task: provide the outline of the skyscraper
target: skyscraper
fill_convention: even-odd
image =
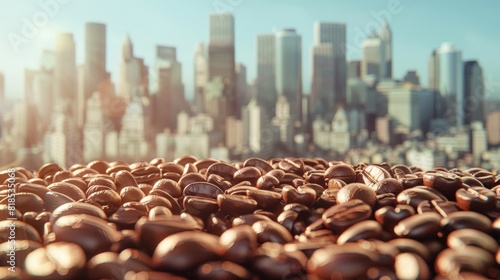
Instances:
[[[54,77],[54,98],[60,101],[57,103],[63,108],[59,108],[69,113],[73,116],[76,116],[77,107],[74,101],[77,96],[77,79],[76,74],[77,70],[75,52],[75,45],[72,34],[68,33],[60,33],[56,39],[55,54]]]
[[[276,70],[276,85],[277,95],[286,97],[286,100],[289,104],[291,120],[298,121],[302,119],[301,113],[302,93],[302,59],[301,55],[302,51],[301,42],[301,36],[296,33],[295,29],[285,29],[276,33]]]
[[[470,124],[475,121],[480,122],[484,124],[485,120],[485,107],[484,84],[482,68],[478,62],[474,60],[470,61],[466,61],[464,64],[464,99],[463,103],[464,113],[464,124]]]
[[[388,79],[392,79],[392,32],[389,25],[387,21],[386,21],[381,31],[380,36],[381,40],[384,45],[385,55],[384,54],[385,60],[385,72],[381,74],[383,77]]]
[[[312,63],[313,67],[312,72],[311,104],[312,116],[317,115],[329,117],[333,117],[333,110],[336,103],[334,89],[334,61],[332,47],[332,43],[323,43],[312,46]]]
[[[133,53],[133,46],[129,35],[127,35],[122,45],[122,50],[120,58],[120,74],[118,88],[118,95],[126,99],[124,100],[130,101],[134,97],[144,97],[148,96],[148,69],[145,65],[143,59],[135,57]]]
[[[262,34],[257,36],[257,79],[256,83],[257,99],[260,105],[264,107],[269,112],[274,115],[275,106],[277,98],[276,89],[276,59],[275,54],[276,50],[275,43],[275,34]]]
[[[156,57],[155,66],[156,82],[152,84],[153,89],[155,93],[154,106],[154,119],[157,131],[161,131],[168,128],[172,131],[176,129],[177,123],[177,114],[185,107],[184,90],[182,79],[181,64],[177,61],[176,54],[176,48],[169,46],[156,46]]]
[[[383,79],[386,67],[386,61],[385,57],[386,53],[383,42],[377,33],[373,32],[362,44],[362,50],[361,75],[362,77],[371,76],[378,80]]]
[[[464,120],[464,112],[463,107],[464,93],[463,89],[464,83],[462,55],[461,51],[457,49],[450,43],[443,43],[436,51],[436,55],[439,62],[438,71],[439,75],[434,77],[434,80],[437,81],[438,89],[445,102],[445,118],[449,123],[450,125],[461,126]]]
[[[245,65],[241,63],[237,63],[235,71],[236,69],[237,100],[238,98],[237,103],[240,107],[239,110],[246,106],[250,100],[251,99],[250,92],[250,88],[247,81],[247,69]]]
[[[207,73],[208,69],[207,68],[207,60],[205,51],[205,47],[203,43],[199,43],[196,47],[194,58],[195,70],[194,76],[195,78],[195,88],[194,103],[197,113],[205,113],[205,89],[207,82],[207,77],[208,79]]]
[[[4,92],[5,85],[4,82],[4,77],[3,73],[0,72],[0,104],[4,104],[5,95]]]
[[[225,87],[224,90],[224,96],[226,100],[227,114],[231,116],[239,116],[236,92],[235,65],[234,23],[234,18],[232,14],[228,13],[215,13],[210,15],[209,41],[208,50],[208,82],[211,82],[215,77],[219,76],[222,80]]]
[[[337,104],[341,104],[345,103],[346,93],[347,70],[346,59],[346,25],[343,23],[318,22],[314,24],[314,46],[327,43],[331,44],[331,52],[333,60],[333,75],[329,77],[333,80],[333,92],[334,96],[333,101]],[[330,73],[325,73],[326,75],[330,75]]]
[[[106,25],[101,23],[87,23],[85,26],[85,70],[86,98],[89,98],[98,88],[99,84],[107,78],[106,65]]]

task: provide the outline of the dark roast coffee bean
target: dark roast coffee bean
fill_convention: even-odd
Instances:
[[[251,189],[248,189],[245,191],[247,196],[252,198],[256,201],[259,208],[264,209],[272,209],[278,205],[280,203],[282,196],[280,193],[272,192],[274,191],[263,190],[255,188]]]
[[[406,189],[397,196],[397,200],[399,204],[406,204],[412,206],[415,210],[422,201],[428,201],[435,200],[442,201],[447,200],[434,193],[429,189],[422,188],[416,187]]]
[[[452,173],[439,172],[431,173],[430,172],[423,174],[423,182],[425,186],[432,188],[438,191],[444,195],[448,200],[455,200],[455,192],[462,188],[462,181],[460,177]]]
[[[2,243],[11,240],[19,241],[24,240],[31,240],[40,243],[42,242],[41,238],[36,229],[32,226],[26,223],[19,220],[4,220],[0,222],[0,243]]]
[[[486,188],[476,187],[471,187],[467,189],[461,189],[456,192],[456,200],[458,205],[462,210],[467,211],[474,211],[482,213],[496,210],[496,194],[492,191]]]
[[[377,210],[374,215],[376,220],[381,224],[386,231],[393,232],[395,226],[401,221],[415,214],[415,210],[411,206],[407,205],[400,204],[395,207],[390,206],[386,206]]]
[[[253,231],[257,234],[257,241],[261,244],[268,242],[273,242],[277,243],[284,244],[293,240],[292,236],[288,230],[277,222],[269,221],[262,221],[264,220],[255,222],[252,226]]]
[[[357,181],[361,183],[363,183],[370,187],[380,181],[387,178],[391,178],[391,176],[389,172],[383,168],[379,166],[375,165],[369,165],[365,167],[364,167],[358,175],[357,177],[358,177]]]
[[[185,232],[170,235],[161,241],[156,248],[153,255],[153,267],[159,270],[175,272],[188,272],[207,262],[219,259],[218,250],[218,239],[216,236],[202,232]]]
[[[224,193],[220,188],[214,185],[207,182],[197,182],[187,185],[183,190],[183,196],[198,196],[210,198],[215,199],[217,199],[217,196]]]
[[[0,200],[0,204],[8,204],[9,199],[15,199],[15,208],[22,214],[29,211],[40,212],[45,208],[45,204],[43,200],[37,194],[31,193],[17,192],[19,193],[11,193],[6,197]]]
[[[455,273],[462,271],[467,271],[474,272],[496,279],[498,276],[498,270],[494,269],[495,263],[493,256],[486,251],[480,248],[471,246],[467,246],[458,250],[449,248],[439,253],[435,262],[435,269],[441,276],[450,277],[454,277]]]
[[[424,214],[414,215],[402,220],[394,227],[394,231],[398,236],[408,238],[417,239],[421,239],[436,238],[441,228],[440,224],[441,216],[435,213],[422,213]]]
[[[260,177],[262,175],[259,169],[255,167],[251,166],[246,166],[248,167],[243,167],[243,168],[236,171],[233,176],[233,180],[237,183],[243,181],[248,181],[253,185],[255,186],[257,181]]]
[[[224,280],[250,280],[253,278],[251,273],[244,267],[232,262],[228,261],[218,261],[216,262],[209,262],[202,265],[196,270],[195,274],[196,279],[205,280],[217,279]]]
[[[388,241],[387,244],[388,244],[395,247],[400,253],[413,253],[418,255],[428,263],[430,263],[432,258],[432,256],[430,250],[422,243],[416,240],[405,238],[395,238],[395,239]]]
[[[211,198],[192,196],[185,196],[183,200],[183,206],[186,212],[192,215],[200,217],[204,219],[208,217],[210,214],[214,213],[219,209],[219,205],[217,204],[217,200]]]
[[[349,242],[355,242],[359,240],[378,239],[382,236],[382,232],[383,230],[381,226],[378,222],[370,220],[365,220],[367,221],[362,221],[352,226],[347,229],[338,237],[337,244],[342,245]]]
[[[461,211],[452,213],[445,218],[441,220],[441,225],[443,229],[447,234],[455,230],[462,229],[475,229],[484,232],[489,232],[492,227],[492,223],[489,218],[481,214],[475,212],[469,211]]]
[[[244,224],[247,225],[253,225],[255,222],[260,221],[272,221],[268,216],[257,214],[245,214],[247,215],[242,215],[233,219],[232,224],[233,227]]]
[[[372,210],[370,206],[362,201],[358,199],[353,199],[344,203],[335,205],[325,211],[322,216],[323,222],[326,227],[330,229],[336,233],[340,233],[349,227],[361,221],[368,219],[372,215]]]
[[[53,211],[60,206],[67,203],[75,202],[75,200],[64,194],[50,191],[51,192],[47,192],[43,198],[44,202],[45,208],[48,211]]]
[[[87,257],[90,258],[99,253],[111,250],[112,246],[120,239],[120,233],[101,219],[93,216],[82,214],[77,215],[69,215],[58,218],[52,226],[52,233],[54,241],[59,242],[68,242],[77,244],[83,249]]]
[[[431,271],[423,258],[417,254],[413,253],[401,253],[396,256],[394,267],[396,273],[397,279],[419,280],[420,279],[431,279]]]
[[[257,234],[253,231],[251,226],[247,225],[240,225],[229,229],[221,235],[219,240],[221,247],[221,251],[222,258],[226,260],[230,260],[241,264],[245,263],[255,252],[258,246],[257,241]]]
[[[462,229],[451,232],[448,236],[447,241],[448,247],[459,250],[467,246],[475,246],[483,249],[493,254],[498,250],[499,246],[496,240],[489,235],[483,232],[477,230],[471,229]]]
[[[363,277],[368,269],[376,264],[378,256],[375,252],[362,248],[358,243],[349,243],[342,245],[331,245],[315,251],[308,261],[307,267],[310,275],[316,279],[354,279]]]
[[[427,212],[432,212],[440,214],[443,217],[447,217],[449,214],[460,211],[459,207],[458,207],[457,203],[450,201],[445,201],[434,200],[430,201],[423,201],[417,205],[417,212],[420,214]]]
[[[108,220],[113,223],[117,225],[118,230],[129,229],[133,229],[137,221],[143,216],[144,216],[144,213],[136,209],[132,208],[130,208],[120,207],[115,213],[110,216]]]
[[[85,267],[86,259],[84,251],[77,244],[62,242],[56,242],[34,250],[27,256],[23,265],[23,269],[29,279],[49,279],[53,280],[62,279],[76,279],[82,272]]]
[[[178,198],[182,196],[182,191],[180,187],[177,183],[176,181],[168,179],[160,179],[154,184],[153,189],[158,188],[165,191],[175,198]]]
[[[298,251],[291,252],[285,251],[282,245],[275,243],[270,242],[262,244],[254,257],[251,258],[250,265],[253,271],[262,279],[307,279],[306,268],[307,258],[302,252]]]
[[[266,161],[258,158],[248,158],[243,164],[244,167],[250,166],[254,166],[262,169],[266,172],[268,172],[272,170],[273,169],[271,165]]]
[[[125,187],[121,189],[120,193],[120,197],[121,203],[132,202],[132,201],[137,202],[139,202],[143,197],[144,199],[145,195],[141,189],[137,187],[133,187],[132,186],[128,187]]]
[[[55,209],[52,213],[50,219],[50,224],[54,224],[57,219],[64,216],[68,215],[77,214],[83,214],[97,217],[101,219],[106,220],[106,215],[102,209],[94,205],[88,203],[80,202],[71,202],[62,205]]]
[[[350,165],[344,164],[338,164],[328,168],[325,172],[325,178],[326,182],[327,182],[332,179],[336,179],[341,180],[347,184],[356,182],[356,174],[354,170]]]
[[[113,252],[104,252],[95,256],[89,260],[87,264],[88,276],[88,280],[113,279],[124,279],[127,272],[131,270],[129,267],[123,265],[118,258],[118,254]]]
[[[112,215],[120,206],[122,204],[120,195],[115,191],[111,190],[103,190],[92,193],[88,196],[88,200],[99,203],[104,211],[108,216]]]
[[[286,203],[299,203],[308,206],[312,206],[316,199],[316,191],[310,187],[304,186],[300,186],[296,188],[289,185],[284,185],[281,192],[283,199]]]
[[[358,199],[369,205],[372,209],[376,206],[377,200],[376,194],[371,188],[364,184],[360,183],[352,183],[347,185],[338,191],[337,196],[337,203],[342,203],[347,202],[354,199]]]
[[[11,240],[0,244],[0,263],[4,266],[11,266],[15,263],[21,265],[25,263],[25,260],[29,253],[37,249],[42,247],[42,244],[31,240],[17,240],[14,242]]]
[[[235,217],[242,215],[249,214],[257,210],[257,201],[251,198],[245,196],[224,194],[219,194],[217,197],[217,203],[219,207],[223,212]]]
[[[396,196],[392,193],[384,193],[386,194],[377,195],[377,203],[376,208],[377,210],[381,208],[386,206],[390,206],[395,207],[397,204],[397,200]]]
[[[371,185],[372,189],[374,190],[377,195],[388,193],[393,193],[391,194],[397,195],[401,192],[403,191],[403,187],[400,181],[394,178],[386,178],[381,180],[376,182],[376,183]]]

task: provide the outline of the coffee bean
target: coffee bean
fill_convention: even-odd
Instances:
[[[45,207],[44,208],[48,211],[52,211],[64,204],[76,201],[64,194],[55,192],[47,192],[43,198]]]
[[[15,206],[16,210],[17,210],[23,214],[30,211],[41,212],[45,208],[45,204],[43,200],[37,194],[32,193],[17,192],[19,193],[12,194],[0,200],[0,204],[8,204],[9,199],[15,198]]]
[[[258,189],[256,188],[251,188],[253,189],[248,189],[245,191],[247,196],[254,199],[256,201],[259,208],[269,210],[269,209],[273,209],[280,203],[282,196],[280,193],[278,193],[271,191]]]
[[[423,174],[423,182],[425,186],[432,188],[438,191],[444,195],[448,200],[455,200],[455,194],[458,190],[462,188],[462,181],[460,177],[452,173],[438,172],[433,173],[427,173]]]
[[[76,214],[83,214],[87,215],[94,216],[103,220],[107,219],[105,212],[100,208],[94,205],[88,203],[78,202],[71,202],[62,205],[55,209],[52,213],[50,219],[50,224],[54,224],[58,218],[69,215]]]
[[[423,240],[421,239],[437,238],[438,234],[441,229],[440,223],[441,219],[440,215],[430,212],[432,213],[425,213],[413,216],[406,218],[401,221],[394,227],[394,231],[398,236],[407,238],[418,239]]]
[[[371,188],[364,184],[360,183],[352,183],[347,185],[338,191],[337,198],[337,203],[342,203],[350,201],[354,199],[358,199],[369,205],[372,208],[376,207],[377,199],[375,192]]]
[[[347,229],[338,237],[337,244],[342,245],[349,242],[355,242],[361,240],[375,239],[379,239],[382,235],[383,230],[381,226],[378,222],[370,220],[365,220],[367,221],[362,221],[352,226]]]
[[[153,267],[158,270],[174,272],[187,272],[196,268],[202,264],[211,261],[219,260],[218,249],[219,251],[218,238],[210,234],[202,232],[186,232],[184,233],[178,233],[170,235],[161,241],[156,248],[153,255]]]
[[[443,217],[447,217],[449,214],[460,211],[459,207],[458,207],[457,203],[450,201],[441,201],[435,200],[429,201],[425,200],[418,204],[417,208],[417,212],[420,214],[427,212],[432,212],[440,214]]]
[[[262,169],[266,172],[273,170],[272,166],[266,161],[258,158],[250,158],[246,160],[245,161],[243,164],[244,167],[251,166],[257,167]]]
[[[101,190],[91,194],[88,196],[88,200],[95,202],[100,204],[105,213],[109,216],[113,214],[120,206],[122,204],[120,195],[115,191],[111,190]]]
[[[87,263],[88,275],[88,280],[113,279],[124,279],[126,273],[130,270],[118,261],[118,254],[114,252],[103,252],[91,258]]]
[[[257,201],[251,198],[245,196],[225,194],[219,194],[217,197],[217,203],[220,209],[225,213],[229,215],[234,217],[242,215],[249,214],[253,212],[257,209]]]
[[[129,229],[133,229],[136,223],[140,218],[144,216],[144,213],[139,210],[132,208],[120,207],[115,213],[110,216],[108,220],[113,223],[117,225],[118,230]]]
[[[131,187],[125,187],[121,189],[120,193],[120,197],[121,203],[132,202],[137,202],[141,200],[141,199],[145,197],[145,195],[142,190],[138,187],[134,187],[130,186]]]
[[[334,179],[341,180],[347,184],[354,183],[356,180],[356,174],[354,170],[350,165],[344,164],[340,164],[329,167],[325,172],[325,179],[327,183],[329,180]]]
[[[436,272],[445,277],[456,277],[456,273],[463,271],[468,271],[482,274],[490,278],[496,279],[498,276],[498,270],[494,268],[495,264],[493,256],[486,251],[480,248],[471,246],[467,246],[458,250],[449,248],[439,253],[435,262]]]
[[[388,244],[395,247],[400,253],[412,253],[416,254],[426,261],[428,263],[432,262],[431,261],[432,257],[430,250],[422,243],[418,241],[413,239],[403,238],[397,238],[387,242],[387,245]]]
[[[42,244],[38,242],[30,240],[15,240],[15,243],[10,240],[0,244],[0,263],[4,266],[9,265],[10,259],[11,261],[11,257],[15,254],[14,258],[16,263],[21,265],[25,263],[25,260],[29,253],[37,249],[42,247]],[[5,278],[0,278],[1,279]]]
[[[448,236],[447,241],[448,247],[454,249],[460,250],[467,246],[475,246],[483,249],[493,254],[498,250],[499,246],[496,240],[489,235],[483,232],[473,229],[462,229],[451,232]]]
[[[486,188],[476,187],[470,187],[466,189],[461,189],[456,192],[456,200],[459,208],[465,211],[474,211],[478,212],[483,213],[496,210],[496,194],[492,191]]]
[[[182,196],[182,191],[180,187],[177,183],[176,181],[168,179],[160,179],[154,184],[153,189],[158,188],[165,191],[175,198],[178,198]]]
[[[445,218],[441,220],[441,225],[443,229],[447,234],[455,230],[462,229],[475,229],[484,232],[489,232],[492,227],[492,223],[488,217],[478,213],[470,211],[461,211],[452,213]]]
[[[336,233],[342,233],[346,229],[351,226],[357,223],[368,219],[372,215],[372,210],[370,206],[361,200],[357,199],[353,199],[344,203],[335,205],[326,210],[325,211],[322,216],[323,222],[326,227],[330,229]]]
[[[260,244],[267,242],[273,242],[283,244],[289,242],[293,240],[292,236],[288,230],[277,222],[269,221],[262,221],[264,220],[253,223],[252,228],[257,235],[257,239]]]
[[[397,200],[399,204],[406,204],[412,206],[415,210],[419,204],[423,201],[428,201],[435,200],[442,201],[447,200],[434,193],[430,189],[415,187],[406,189],[397,196]]]
[[[77,201],[81,199],[86,199],[86,195],[85,194],[81,189],[74,185],[70,183],[66,182],[59,182],[55,183],[52,183],[46,188],[52,192],[57,192],[65,195],[69,197],[75,201]]]
[[[183,196],[198,196],[210,198],[215,199],[217,199],[218,195],[220,195],[224,193],[224,191],[218,187],[214,185],[207,182],[197,182],[187,185],[183,190]]]
[[[219,206],[216,200],[211,198],[192,196],[185,196],[183,200],[183,207],[187,213],[196,216],[200,217],[204,219],[208,217],[210,214],[214,213],[219,210]]]
[[[262,279],[307,279],[306,268],[307,262],[307,258],[302,252],[298,251],[291,252],[285,251],[282,245],[275,243],[270,242],[262,244],[254,257],[250,261],[250,265],[253,271]]]
[[[205,280],[215,279],[226,280],[232,279],[237,280],[250,280],[253,278],[250,272],[244,267],[232,262],[228,261],[218,261],[216,262],[209,262],[202,265],[196,270],[195,275],[196,279]]]
[[[130,172],[126,170],[121,170],[117,172],[115,178],[115,184],[118,191],[127,186],[138,186],[138,183]]]
[[[374,215],[376,220],[381,224],[386,231],[393,232],[395,226],[401,221],[415,214],[415,210],[411,206],[399,204],[396,207],[388,206],[383,207],[377,210]]]
[[[431,279],[431,272],[427,264],[424,259],[417,254],[413,253],[401,253],[396,256],[394,267],[396,275],[398,279],[408,279],[408,280],[412,279],[416,280],[423,279]]]
[[[391,194],[397,195],[401,192],[403,191],[403,186],[400,181],[394,178],[386,178],[376,182],[375,184],[371,185],[372,189],[374,190],[377,195],[388,193],[393,193]]]
[[[243,264],[254,254],[258,247],[256,234],[249,225],[239,225],[227,230],[221,235],[219,240],[221,247],[221,255],[223,259],[233,261],[237,263]]]
[[[23,265],[23,269],[26,273],[29,279],[45,279],[49,280],[66,279],[76,279],[82,272],[85,267],[86,259],[84,251],[77,244],[62,242],[56,242],[37,249],[28,254]]]
[[[304,186],[300,186],[296,188],[289,185],[285,185],[282,189],[282,196],[285,203],[298,203],[302,204],[306,206],[311,206],[316,200],[316,191],[310,187]]]

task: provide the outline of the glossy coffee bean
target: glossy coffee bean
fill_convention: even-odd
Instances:
[[[496,200],[497,202],[496,194],[492,191],[486,188],[478,187],[471,187],[467,189],[461,189],[456,192],[456,200],[458,205],[462,210],[467,211],[474,211],[478,212],[483,213],[496,210]]]
[[[449,233],[455,230],[462,229],[475,229],[484,232],[489,232],[492,227],[492,223],[489,218],[481,214],[475,212],[469,211],[460,211],[451,214],[447,217],[441,220],[441,227],[443,228],[444,232]]]
[[[52,237],[55,242],[68,242],[77,244],[83,249],[87,257],[90,258],[99,253],[111,250],[112,246],[120,239],[120,234],[117,230],[110,226],[103,220],[93,216],[82,214],[77,214],[75,215],[69,215],[58,218],[52,226]]]
[[[386,231],[393,232],[394,227],[402,220],[411,216],[415,214],[415,210],[411,206],[407,205],[400,204],[395,207],[390,206],[386,206],[377,210],[374,215],[376,220],[381,224]]]
[[[285,251],[282,245],[275,243],[270,242],[262,244],[255,256],[250,259],[250,266],[255,273],[262,279],[307,279],[306,268],[307,258],[302,252],[298,251],[291,252]]]
[[[371,185],[372,189],[374,190],[377,195],[388,193],[393,193],[391,194],[397,195],[401,192],[403,191],[403,186],[400,181],[394,178],[386,178],[376,182],[375,184]]]
[[[233,261],[237,263],[243,264],[254,254],[258,247],[256,234],[249,225],[241,225],[233,227],[227,230],[221,235],[219,240],[221,247],[221,255],[223,259]]]
[[[417,254],[413,253],[401,253],[396,256],[394,267],[396,273],[397,279],[419,280],[420,279],[431,279],[431,271],[428,265],[422,257]]]
[[[380,181],[387,178],[391,178],[391,176],[389,172],[382,167],[377,165],[369,165],[360,170],[357,176],[358,177],[357,181],[371,187]]]
[[[284,227],[277,222],[260,220],[252,224],[252,228],[255,233],[257,237],[257,241],[261,244],[268,242],[272,242],[277,243],[284,244],[293,240],[291,233]]]
[[[289,185],[285,185],[282,189],[281,193],[284,201],[288,204],[289,203],[299,203],[307,206],[311,206],[316,200],[316,191],[310,187],[304,186],[300,186],[296,188]]]
[[[21,214],[32,211],[37,212],[41,212],[45,208],[45,204],[41,197],[33,193],[17,192],[19,193],[11,194],[0,200],[0,204],[8,205],[8,200],[10,199],[15,201],[15,207]]]
[[[423,201],[417,205],[417,212],[420,214],[427,212],[432,212],[437,213],[443,217],[447,217],[449,214],[460,211],[459,207],[458,207],[457,203],[450,201],[445,201],[434,200],[430,201]]]
[[[41,238],[36,229],[32,226],[26,223],[19,220],[5,220],[0,222],[0,243],[2,243],[11,240],[19,241],[24,240],[31,240],[36,242],[41,243]]]
[[[252,280],[252,274],[244,267],[232,262],[228,261],[218,261],[216,262],[209,262],[202,265],[196,270],[195,275],[196,279],[205,280],[215,279],[226,280]]]
[[[75,201],[77,201],[81,199],[85,199],[86,197],[85,193],[79,188],[76,186],[70,183],[66,182],[58,182],[56,183],[52,183],[46,188],[52,192],[57,192],[65,195],[69,197]]]
[[[67,203],[75,202],[75,200],[64,194],[56,192],[54,192],[48,191],[43,198],[44,202],[44,208],[48,211],[53,211],[60,206]]]
[[[120,193],[120,197],[121,203],[132,202],[132,201],[137,202],[144,198],[145,196],[144,192],[141,189],[137,187],[133,187],[129,186],[131,187],[125,187],[121,189]]]
[[[429,249],[422,243],[418,241],[413,239],[403,238],[395,238],[395,239],[388,241],[387,244],[393,246],[401,253],[413,253],[418,255],[428,263],[430,263],[432,259],[432,255]]]
[[[183,200],[183,207],[187,213],[196,216],[200,217],[204,219],[208,217],[210,214],[214,213],[219,210],[219,206],[217,200],[210,198],[194,196],[185,196]]]
[[[438,191],[444,195],[448,200],[454,200],[456,191],[462,188],[462,181],[460,177],[452,173],[438,172],[433,173],[429,172],[423,174],[423,182],[425,186],[432,188]]]
[[[483,232],[473,229],[462,229],[451,232],[448,236],[447,239],[447,244],[449,248],[460,250],[467,246],[475,246],[483,249],[493,254],[498,250],[499,246],[496,240],[489,235]]]
[[[430,201],[435,200],[442,201],[446,200],[444,198],[433,192],[432,192],[430,188],[426,189],[426,188],[413,187],[413,188],[406,189],[397,196],[397,200],[399,204],[406,204],[412,206],[416,210],[418,206],[422,201]]]
[[[53,211],[50,218],[50,224],[54,224],[57,219],[64,216],[75,214],[83,214],[97,217],[104,220],[106,219],[106,215],[104,211],[100,208],[92,204],[81,202],[70,202],[72,203],[67,203],[60,206]]]
[[[225,213],[234,217],[247,214],[253,213],[257,208],[257,201],[251,198],[244,196],[239,195],[219,194],[217,197],[217,203],[220,209]]]
[[[322,279],[326,280],[333,279],[354,279],[364,277],[366,271],[371,267],[375,265],[378,255],[374,252],[363,248],[358,244],[352,243],[341,245],[331,245],[321,249],[316,250],[312,255],[308,261],[307,267],[310,275],[316,279]]]
[[[196,182],[188,185],[183,189],[183,196],[198,196],[210,198],[215,199],[217,199],[217,196],[224,193],[224,191],[215,185],[211,184],[207,182]]]
[[[325,211],[322,216],[323,222],[326,227],[330,229],[336,233],[340,233],[349,227],[361,221],[366,220],[371,216],[372,210],[370,206],[362,201],[358,199],[353,199],[341,204],[334,205]]]
[[[113,279],[124,279],[126,274],[130,269],[121,263],[118,258],[118,254],[114,252],[103,252],[93,257],[87,262],[88,280]]]
[[[382,235],[383,230],[381,226],[378,222],[370,220],[365,220],[367,221],[362,221],[352,226],[347,229],[338,237],[337,244],[342,245],[349,242],[355,242],[360,240],[379,239]]]
[[[26,274],[28,279],[48,279],[52,280],[63,279],[76,279],[83,271],[85,267],[86,259],[84,251],[77,245],[73,243],[61,242],[56,242],[37,249],[28,254],[23,265],[23,269]]]
[[[373,209],[376,205],[377,201],[376,193],[372,189],[366,185],[361,183],[352,183],[347,185],[338,191],[337,196],[337,203],[342,203],[347,202],[354,199],[358,199],[361,200],[368,205]]]
[[[118,230],[129,229],[133,229],[137,221],[143,216],[144,216],[144,213],[134,208],[130,208],[120,207],[119,209],[108,218],[108,221],[112,222],[117,225]]]
[[[218,250],[218,239],[216,236],[202,232],[186,232],[184,233],[178,233],[170,235],[161,241],[156,248],[153,255],[153,267],[158,270],[174,272],[188,272],[207,262],[214,261],[219,259]]]
[[[494,279],[498,278],[498,270],[494,268],[495,262],[493,255],[480,248],[471,246],[467,246],[458,250],[449,248],[442,251],[436,258],[435,265],[436,272],[445,277],[454,277],[455,273],[462,271],[466,271],[478,273]]]
[[[356,173],[353,168],[349,165],[345,164],[338,164],[328,168],[325,172],[325,179],[327,182],[332,179],[336,179],[341,180],[347,184],[356,182]]]
[[[97,203],[101,206],[105,213],[109,216],[113,214],[120,206],[122,203],[120,195],[115,191],[113,190],[102,190],[93,193],[89,195],[87,199],[90,201],[92,201]]]
[[[405,219],[401,220],[394,228],[394,233],[400,237],[416,239],[421,239],[437,238],[441,228],[440,224],[441,216],[435,213],[424,213],[422,214],[414,215]]]

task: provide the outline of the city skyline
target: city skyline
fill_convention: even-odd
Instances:
[[[419,3],[411,1],[384,1],[373,3],[363,2],[363,8],[354,8],[352,4],[323,2],[309,5],[300,4],[296,1],[276,1],[264,4],[260,2],[215,0],[197,4],[199,9],[188,8],[189,4],[168,1],[164,3],[154,2],[149,7],[139,7],[135,4],[136,11],[151,11],[147,21],[126,22],[127,8],[133,4],[125,3],[122,17],[92,10],[93,17],[83,11],[94,5],[73,1],[46,0],[38,2],[31,1],[13,5],[12,13],[6,14],[0,12],[0,16],[6,23],[0,28],[5,37],[0,43],[0,56],[5,63],[0,65],[0,70],[5,76],[6,98],[19,98],[24,96],[24,68],[38,69],[44,49],[55,49],[55,36],[61,32],[69,32],[73,34],[76,47],[76,65],[84,64],[84,49],[85,23],[90,22],[101,22],[106,24],[106,70],[110,72],[115,86],[119,80],[121,45],[125,37],[130,35],[134,48],[134,54],[144,58],[144,63],[151,68],[154,64],[154,48],[158,45],[167,45],[176,47],[181,65],[186,98],[192,99],[194,95],[194,54],[197,43],[208,45],[209,31],[208,22],[209,14],[220,10],[234,13],[235,27],[235,61],[247,67],[247,80],[251,85],[257,74],[257,35],[275,32],[284,28],[294,28],[302,39],[303,93],[311,93],[311,59],[310,50],[314,43],[314,22],[338,22],[347,24],[347,60],[361,59],[361,42],[369,34],[364,32],[373,27],[379,31],[382,21],[386,18],[393,32],[393,77],[402,80],[407,70],[417,70],[423,85],[427,86],[427,62],[433,50],[439,47],[442,42],[449,41],[462,51],[463,60],[477,60],[482,66],[487,89],[486,96],[490,98],[499,92],[498,87],[500,64],[495,62],[493,51],[499,38],[492,36],[493,26],[488,27],[484,20],[493,9],[482,11],[480,15],[474,5],[468,9],[470,21],[457,22],[459,13],[446,14],[448,20],[433,28],[433,33],[415,33],[418,29],[424,30],[432,21],[409,24],[422,10],[424,6],[433,7],[427,11],[430,16],[443,9],[444,4]],[[29,21],[39,12],[44,12],[43,3],[57,3],[52,9],[53,14],[48,16],[47,23],[35,26],[36,31],[32,37],[19,45],[17,55],[11,41],[13,34],[21,35],[25,19]],[[285,19],[281,12],[271,19],[266,16],[277,6],[290,16]],[[163,26],[164,21],[171,21],[164,28],[147,32],[137,31],[152,25]],[[248,25],[251,14],[262,14],[263,19]],[[448,8],[453,11],[465,10],[466,4]],[[186,15],[179,26],[172,25],[181,15]],[[170,5],[174,9],[166,9],[163,17],[160,11]],[[103,4],[103,8],[112,6],[111,1]],[[324,11],[333,8],[330,15]],[[446,30],[453,26],[453,30]]]

